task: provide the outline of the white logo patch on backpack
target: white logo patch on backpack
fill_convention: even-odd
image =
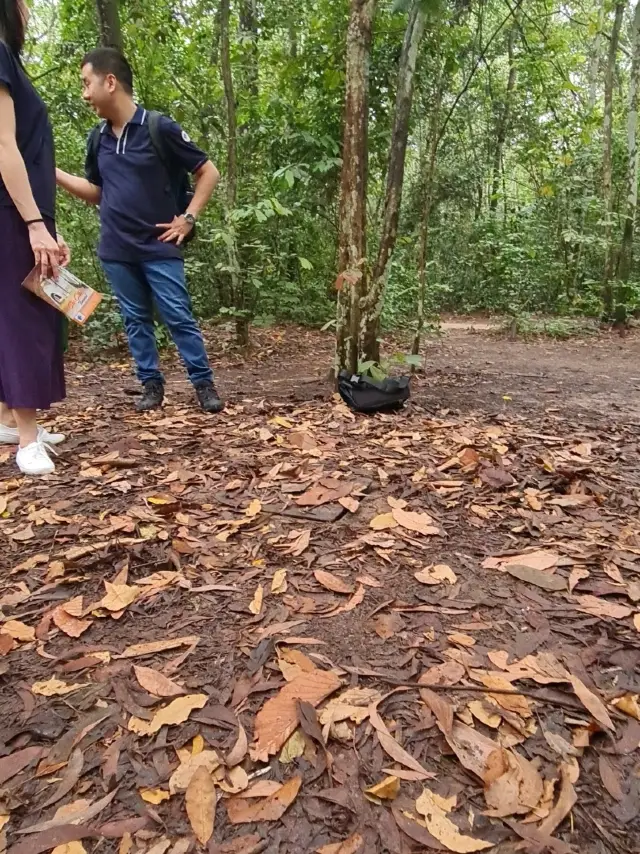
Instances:
[[[191,143],[191,139],[184,129],[182,132],[182,138],[185,143]]]

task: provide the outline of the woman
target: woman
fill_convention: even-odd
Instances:
[[[46,109],[23,68],[20,58],[29,14],[24,0],[0,0],[0,443],[19,444],[16,463],[25,475],[42,475],[55,471],[46,447],[64,440],[64,435],[49,433],[37,425],[36,410],[48,408],[65,397],[61,314],[22,287],[21,283],[36,264],[44,277],[57,275],[59,267],[68,264],[70,250],[55,231],[55,169],[53,137]]]

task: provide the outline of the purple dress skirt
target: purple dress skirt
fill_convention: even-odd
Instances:
[[[16,208],[0,205],[0,400],[11,408],[46,409],[65,398],[63,354],[63,316],[55,309],[22,287],[22,283],[35,264],[31,248],[28,230]],[[46,217],[46,224],[51,233],[55,234],[54,222]]]

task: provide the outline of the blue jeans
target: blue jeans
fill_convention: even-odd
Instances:
[[[155,302],[161,317],[165,323],[187,369],[189,377],[194,386],[213,381],[213,377],[201,332],[193,316],[190,297],[185,283],[184,262],[179,259],[164,259],[133,264],[107,261],[102,262],[106,275],[121,308],[130,351],[136,365],[138,379],[143,383],[153,380],[164,381],[160,366],[154,330],[153,303]]]

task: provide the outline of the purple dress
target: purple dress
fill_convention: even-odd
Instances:
[[[29,233],[0,176],[0,400],[11,408],[46,409],[65,397],[63,355],[62,314],[23,288],[21,284],[35,264],[30,244]],[[16,118],[16,140],[26,166],[34,198],[51,233],[55,235],[55,162],[53,137],[45,106],[33,87],[19,60],[4,43],[0,40],[0,86],[7,90],[13,99]]]

